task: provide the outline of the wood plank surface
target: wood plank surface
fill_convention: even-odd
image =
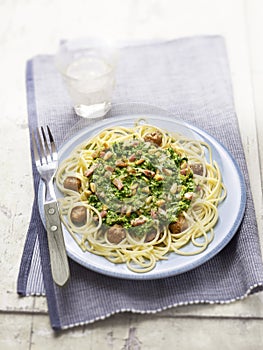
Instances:
[[[33,195],[26,102],[25,79],[25,68],[26,60],[37,54],[55,53],[60,39],[83,36],[100,36],[112,39],[168,39],[185,36],[204,34],[221,34],[226,39],[233,85],[235,105],[248,167],[262,245],[263,214],[262,207],[263,131],[263,65],[263,45],[262,40],[263,24],[263,2],[259,0],[145,0],[99,0],[51,1],[15,0],[0,2],[0,86],[1,126],[0,131],[1,149],[0,184],[1,188],[0,207],[0,276],[0,349],[72,349],[77,347],[81,349],[173,349],[175,345],[181,349],[258,349],[263,346],[263,297],[261,292],[238,302],[225,305],[192,305],[171,309],[151,316],[127,314],[118,315],[96,323],[55,335],[50,327],[45,298],[41,297],[19,298],[16,293],[16,283],[23,247],[30,218]]]

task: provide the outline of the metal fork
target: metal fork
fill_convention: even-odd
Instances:
[[[41,134],[38,128],[35,133],[32,131],[32,143],[36,166],[41,178],[45,184],[45,193],[44,210],[45,214],[47,235],[50,257],[52,277],[54,281],[57,285],[62,286],[66,283],[70,275],[67,255],[63,235],[59,213],[58,203],[57,202],[53,184],[54,178],[58,165],[58,155],[52,134],[49,127],[47,125],[47,130],[49,141],[49,143],[43,127],[40,128]]]

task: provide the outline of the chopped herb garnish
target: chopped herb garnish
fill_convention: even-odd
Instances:
[[[106,215],[102,218],[103,224],[111,226],[116,224],[121,225],[131,232],[136,236],[140,237],[151,230],[156,225],[156,221],[161,226],[176,220],[182,211],[186,211],[189,208],[191,201],[189,193],[195,192],[195,184],[193,180],[193,173],[188,164],[187,158],[183,157],[176,153],[173,148],[163,149],[151,143],[134,139],[129,141],[115,142],[110,148],[97,150],[92,165],[96,168],[89,176],[90,183],[94,183],[96,187],[96,191],[88,197],[88,202],[99,211],[106,210]],[[183,163],[184,170],[186,166],[188,171],[181,173],[181,167]],[[173,188],[177,185],[176,191],[169,191]]]

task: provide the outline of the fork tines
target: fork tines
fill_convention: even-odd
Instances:
[[[40,127],[40,130],[36,128],[36,132],[32,131],[32,139],[33,149],[36,165],[39,166],[45,164],[47,164],[53,161],[57,161],[57,153],[55,144],[53,136],[48,125],[46,126],[50,145],[48,144],[48,140],[46,136],[45,131],[43,126]],[[41,129],[41,134],[40,132]]]

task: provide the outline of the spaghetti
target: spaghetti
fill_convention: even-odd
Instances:
[[[226,190],[223,184],[219,167],[213,159],[210,146],[202,141],[190,139],[182,135],[169,133],[155,126],[136,124],[133,128],[115,127],[104,130],[75,149],[68,158],[61,163],[56,175],[56,183],[58,188],[65,196],[59,200],[62,220],[67,229],[83,251],[87,251],[104,257],[114,263],[125,263],[129,269],[135,272],[146,272],[152,270],[158,261],[167,259],[169,254],[193,255],[204,251],[213,239],[215,226],[218,219],[218,204],[226,197]],[[192,249],[183,249],[190,245]]]

